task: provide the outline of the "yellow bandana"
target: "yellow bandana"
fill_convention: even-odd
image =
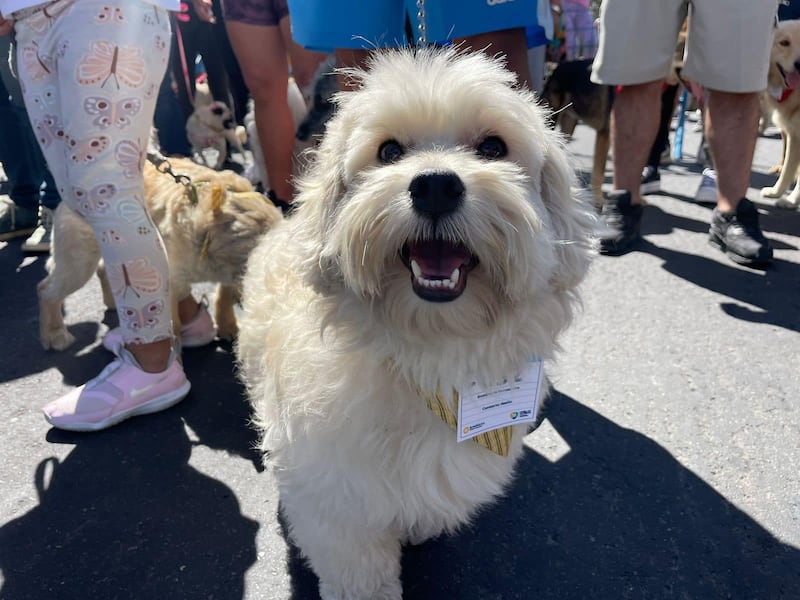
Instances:
[[[457,415],[450,406],[454,406],[458,411],[459,395],[456,390],[452,390],[452,404],[442,393],[438,387],[434,395],[420,392],[430,410],[443,421],[455,432],[458,424]],[[501,456],[508,456],[512,432],[512,426],[505,426],[475,436],[471,439],[484,447]]]

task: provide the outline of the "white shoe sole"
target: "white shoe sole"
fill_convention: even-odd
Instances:
[[[642,195],[658,193],[661,190],[660,181],[653,181],[645,183],[640,185],[640,194]]]
[[[698,191],[693,200],[698,203],[717,203],[717,193],[716,189],[703,189]]]
[[[141,405],[133,407],[110,416],[104,420],[94,423],[77,423],[59,424],[57,418],[54,422],[48,414],[44,413],[45,419],[55,427],[62,430],[80,432],[91,432],[106,429],[131,417],[163,411],[175,405],[185,398],[191,388],[191,384],[188,380],[177,389]]]

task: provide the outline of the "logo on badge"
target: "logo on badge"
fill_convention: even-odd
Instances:
[[[516,411],[514,411],[510,413],[510,417],[513,421],[514,420],[519,416],[519,413]]]

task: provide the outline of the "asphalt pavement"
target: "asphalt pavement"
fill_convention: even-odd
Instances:
[[[548,370],[555,387],[543,424],[526,439],[529,449],[507,494],[460,533],[403,550],[402,576],[407,600],[652,599],[798,599],[800,593],[800,212],[785,211],[758,197],[758,190],[776,179],[767,172],[780,156],[780,141],[774,128],[759,139],[748,196],[758,204],[763,229],[775,248],[774,266],[764,271],[736,266],[706,242],[711,208],[691,201],[700,179],[699,138],[688,123],[683,159],[662,169],[662,192],[648,197],[641,248],[620,258],[598,257],[583,288],[584,310],[565,338],[560,360]],[[45,274],[45,258],[24,255],[17,240],[0,245],[0,304],[4,309],[0,350],[0,406],[7,412],[0,426],[0,599],[135,599],[316,600],[316,579],[285,539],[274,481],[260,465],[243,390],[234,374],[232,348],[224,342],[185,352],[185,367],[194,387],[185,401],[162,413],[133,419],[104,432],[77,435],[49,428],[39,407],[98,373],[110,358],[99,341],[115,317],[104,311],[96,279],[66,300],[66,322],[78,341],[65,352],[42,351],[38,341],[36,284]],[[588,178],[594,132],[581,125],[569,147],[584,178]]]

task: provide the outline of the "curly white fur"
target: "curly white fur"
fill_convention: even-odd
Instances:
[[[514,87],[514,77],[497,61],[480,54],[430,49],[379,52],[366,73],[352,72],[361,89],[338,96],[339,108],[300,186],[298,213],[268,233],[250,258],[244,285],[242,327],[236,351],[262,436],[266,462],[275,474],[292,536],[319,577],[323,599],[401,599],[399,575],[401,543],[416,542],[456,529],[505,489],[521,451],[525,428],[514,429],[510,454],[505,459],[472,442],[456,443],[455,434],[429,410],[417,390],[461,388],[473,381],[489,383],[519,371],[530,355],[553,359],[559,334],[571,321],[579,284],[589,267],[594,221],[587,204],[576,195],[574,175],[557,135],[549,130],[532,94]],[[433,238],[464,244],[478,259],[461,295],[447,302],[426,301],[413,290],[412,275],[401,255],[409,241]],[[464,185],[464,197],[456,209],[435,219],[414,208],[408,186],[417,175],[430,172],[455,174]],[[509,152],[496,160],[480,156],[475,150],[491,135],[503,140]],[[404,152],[398,159],[382,163],[378,150],[386,140],[396,140]]]

